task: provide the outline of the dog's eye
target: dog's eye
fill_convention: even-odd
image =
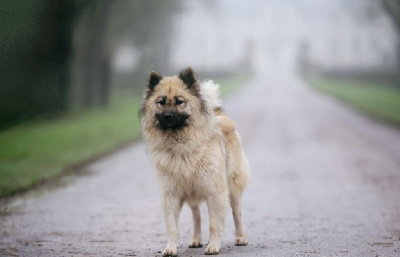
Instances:
[[[162,99],[158,101],[158,104],[162,105],[162,106],[166,104],[166,100],[164,99]]]
[[[179,99],[176,99],[176,105],[180,105],[183,104],[183,101]]]

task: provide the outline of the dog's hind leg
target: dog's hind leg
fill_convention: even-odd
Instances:
[[[179,214],[181,210],[183,203],[181,199],[174,197],[164,197],[164,207],[165,217],[167,225],[168,239],[167,245],[163,252],[163,256],[177,256],[178,240],[179,235],[178,230],[178,222]]]
[[[243,245],[247,245],[248,243],[245,232],[244,231],[242,219],[241,204],[241,193],[238,191],[234,192],[231,192],[230,197],[230,199],[235,226],[235,244],[239,246]]]
[[[210,196],[207,200],[209,218],[210,234],[208,246],[206,247],[205,252],[206,255],[211,255],[218,254],[220,250],[221,244],[221,238],[223,233],[226,213],[229,203],[227,192],[225,193],[221,193]]]
[[[195,206],[191,206],[192,214],[194,225],[194,233],[191,242],[189,243],[189,247],[192,248],[199,248],[203,246],[202,244],[201,237],[201,221],[200,210],[198,205],[193,205]]]

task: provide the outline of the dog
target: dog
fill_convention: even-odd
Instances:
[[[219,97],[219,86],[210,81],[200,82],[190,66],[177,75],[170,77],[164,77],[156,72],[152,71],[149,78],[139,113],[143,135],[147,144],[147,150],[153,160],[161,187],[163,196],[163,204],[168,236],[168,241],[162,256],[177,256],[178,240],[178,218],[184,201],[188,204],[192,211],[194,226],[193,236],[189,244],[190,248],[202,247],[200,210],[198,205],[203,201],[207,202],[209,217],[209,228],[210,234],[208,244],[204,253],[208,255],[218,254],[220,250],[226,212],[231,205],[235,226],[235,245],[247,245],[248,242],[243,227],[241,211],[241,196],[250,178],[250,172],[247,158],[241,146],[241,141],[232,121],[221,109],[221,101]]]

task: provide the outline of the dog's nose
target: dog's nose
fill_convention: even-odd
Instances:
[[[163,116],[165,120],[171,120],[173,116],[173,114],[168,112],[166,114],[165,112]]]

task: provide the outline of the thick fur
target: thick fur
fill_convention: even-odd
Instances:
[[[178,219],[183,203],[186,202],[192,209],[194,225],[194,234],[188,247],[202,247],[199,204],[204,201],[208,204],[210,237],[204,253],[209,254],[219,254],[226,212],[231,205],[236,229],[236,245],[247,245],[247,239],[243,229],[241,213],[241,196],[248,182],[250,176],[247,158],[243,152],[238,134],[235,130],[233,122],[222,112],[219,96],[219,86],[210,81],[198,82],[190,66],[177,76],[164,78],[155,72],[151,73],[141,108],[141,124],[144,137],[148,145],[148,151],[152,157],[157,171],[163,195],[163,204],[168,234],[167,246],[163,252],[163,256],[176,256],[178,244]],[[168,126],[175,117],[180,121]],[[184,125],[179,124],[184,118]],[[169,119],[170,113],[174,118]]]

